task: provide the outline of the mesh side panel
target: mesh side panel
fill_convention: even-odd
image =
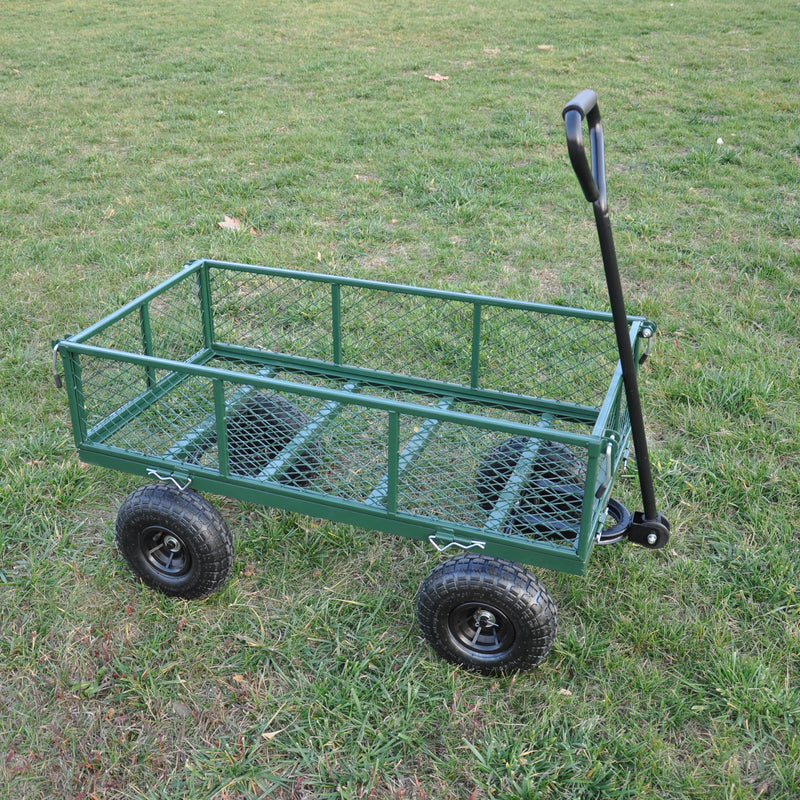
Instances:
[[[478,388],[597,407],[602,403],[618,360],[612,322],[488,304],[481,306]],[[472,342],[475,309],[473,302],[365,287],[341,285],[339,307],[342,363],[350,366],[469,386],[473,377]],[[334,360],[334,289],[330,284],[304,279],[216,269],[211,271],[214,294],[214,324],[218,342],[324,361]]]
[[[150,320],[153,344],[153,356],[180,361],[187,359],[203,347],[202,319],[196,280],[191,277],[173,287],[167,292],[155,298],[150,304]]]
[[[331,289],[329,285],[310,281],[215,269],[210,271],[214,301],[214,323],[216,340],[222,343],[288,354],[300,357],[327,360],[332,359],[331,308]]]
[[[106,441],[107,444],[143,455],[161,457],[189,430],[196,426],[202,420],[213,413],[214,408],[210,381],[200,378],[190,377],[164,397],[152,403],[141,413],[137,415],[123,428]],[[158,373],[159,379],[167,376],[163,373]]]
[[[342,349],[344,362],[371,369],[466,385],[470,383],[470,370],[472,323],[472,305],[464,303],[444,301],[440,299],[357,287],[342,287]]]
[[[113,412],[143,394],[148,386],[145,370],[137,366],[105,359],[84,356],[81,360],[81,380],[87,429],[91,429]]]
[[[482,314],[481,371],[481,387],[519,394],[531,395],[590,406],[600,406],[607,391],[618,359],[612,323],[566,316],[534,313],[523,310],[495,307],[485,307]]]
[[[226,429],[230,474],[252,477],[305,487],[312,481],[319,467],[321,451],[307,429],[311,422],[315,401],[300,397],[285,396],[263,390],[253,392],[231,408],[227,416]]]
[[[506,437],[467,426],[441,423],[401,476],[398,506],[403,511],[472,527],[575,546],[579,531],[585,479],[585,455],[562,445],[536,440],[539,454],[515,477],[515,470],[530,441],[522,437]]]
[[[624,386],[620,386],[620,392],[619,401],[613,408],[607,424],[610,429],[622,433],[630,430],[630,418]]]
[[[398,507],[405,512],[452,521],[478,528],[482,527],[486,514],[480,507],[476,490],[475,479],[482,454],[493,437],[474,428],[459,426],[448,423],[440,423],[424,447],[413,459],[401,476],[398,497]],[[424,423],[417,419],[413,427],[418,428]]]
[[[387,449],[388,412],[349,405],[343,405],[330,425],[324,429],[319,441],[323,456],[322,467],[311,488],[334,496],[364,502],[388,470]]]
[[[172,360],[186,360],[203,347],[202,323],[196,279],[193,275],[184,280],[150,301],[146,306],[149,317],[151,355]],[[146,352],[142,312],[134,311],[107,328],[95,334],[88,343],[96,346],[141,354]]]
[[[576,545],[580,527],[586,476],[586,454],[574,449],[546,441],[541,443],[538,453],[528,471],[516,501],[505,523],[509,532],[515,535],[535,539],[540,538],[558,544]]]
[[[225,382],[226,436],[230,475],[267,483],[273,482],[387,509],[394,500],[398,511],[451,524],[576,547],[579,534],[588,452],[543,439],[514,436],[418,414],[398,413],[399,447],[393,473],[398,475],[396,487],[389,485],[390,462],[389,439],[391,412],[361,405],[357,394],[342,402]],[[212,380],[162,371],[149,374],[142,367],[104,359],[86,358],[83,364],[84,389],[87,399],[87,420],[108,445],[136,454],[221,469],[221,456],[217,433]],[[435,400],[385,391],[384,398],[433,402]],[[534,422],[520,414],[520,421]]]
[[[141,320],[138,312],[133,312],[107,328],[95,334],[91,339],[89,343],[96,346],[136,353],[143,353],[143,337]]]

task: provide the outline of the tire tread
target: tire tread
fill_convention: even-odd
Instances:
[[[417,600],[417,616],[421,632],[426,640],[438,654],[448,661],[489,674],[531,669],[541,663],[550,652],[557,632],[557,608],[552,596],[538,578],[522,566],[508,560],[472,554],[468,554],[448,559],[435,568],[421,585]],[[450,609],[467,598],[502,603],[514,617],[520,643],[510,654],[490,660],[469,657],[453,644],[452,637],[447,630],[446,618]]]
[[[130,567],[148,586],[165,594],[190,599],[205,597],[217,590],[228,580],[232,572],[234,559],[233,540],[225,520],[208,500],[192,489],[181,490],[168,484],[153,483],[138,488],[127,497],[120,508],[117,518],[115,536],[118,548]],[[163,520],[180,529],[182,536],[191,546],[191,553],[195,564],[190,581],[173,585],[144,565],[138,552],[138,530]]]

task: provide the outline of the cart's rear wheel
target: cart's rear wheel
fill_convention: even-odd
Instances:
[[[156,483],[141,487],[129,495],[120,507],[116,523],[116,539],[119,550],[132,570],[148,586],[168,595],[194,599],[209,595],[224,585],[232,571],[234,557],[232,537],[223,518],[212,504],[195,491],[189,489],[181,490],[173,485]]]
[[[526,569],[510,561],[469,554],[448,559],[434,569],[421,585],[417,600],[417,617],[423,635],[435,651],[446,660],[488,674],[530,669],[541,663],[551,651],[557,628],[557,611],[554,601],[539,579]]]
[[[230,470],[235,474],[256,476],[284,449],[309,421],[305,414],[295,405],[279,395],[258,393],[246,400],[229,419],[226,430],[228,442]],[[313,444],[296,453],[288,468],[278,473],[275,479],[280,482],[302,487],[310,483],[318,471],[322,457],[319,445]]]

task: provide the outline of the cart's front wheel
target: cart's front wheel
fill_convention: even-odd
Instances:
[[[212,504],[192,489],[181,490],[172,485],[155,483],[138,488],[126,498],[119,510],[116,523],[116,539],[119,550],[132,570],[145,584],[165,594],[191,599],[207,596],[221,587],[231,575],[234,557],[232,536],[223,518]]]
[[[557,628],[557,611],[553,599],[537,577],[517,564],[506,560],[469,554],[448,559],[433,570],[423,583],[417,598],[417,617],[423,635],[436,652],[446,660],[485,673],[498,673],[530,669],[541,663],[551,651]]]

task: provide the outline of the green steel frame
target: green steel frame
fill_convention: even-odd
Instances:
[[[74,436],[81,460],[107,468],[166,479],[204,491],[432,542],[437,548],[458,547],[573,574],[583,573],[604,521],[613,478],[628,450],[630,435],[621,367],[617,361],[600,404],[539,396],[500,389],[485,384],[487,358],[482,351],[485,314],[519,313],[534,319],[569,319],[611,327],[612,317],[606,313],[328,275],[202,259],[186,265],[177,274],[77,335],[66,337],[53,345],[63,362]],[[347,362],[348,335],[343,326],[342,292],[358,290],[453,305],[467,322],[463,337],[467,380],[435,379]],[[526,437],[528,445],[482,526],[410,512],[397,501],[402,481],[441,425],[506,437]],[[326,357],[244,345],[218,338],[215,282],[236,276],[267,284],[285,281],[327,291],[325,321],[328,341]],[[386,471],[361,500],[332,495],[313,487],[300,488],[277,480],[284,469],[345,412],[379,412],[386,426],[373,432],[385,453]],[[578,536],[569,544],[517,535],[503,526],[542,442],[557,443],[584,454],[585,478]],[[234,474],[230,467],[226,425],[237,402],[260,390],[314,403],[315,414],[259,475]],[[210,386],[213,410],[199,417],[158,453],[115,444],[117,436],[180,391],[194,378]],[[197,348],[179,357],[164,357],[157,327],[164,328],[162,299],[188,286],[196,314]],[[94,389],[83,380],[87,364],[135,374],[137,388],[89,416],[86,407]],[[628,334],[637,365],[643,342],[651,337],[656,327],[644,318],[628,316]],[[214,464],[195,462],[190,455],[213,441],[217,450]],[[134,321],[139,336],[115,342],[115,330]],[[401,420],[415,420],[413,435],[401,436]]]

